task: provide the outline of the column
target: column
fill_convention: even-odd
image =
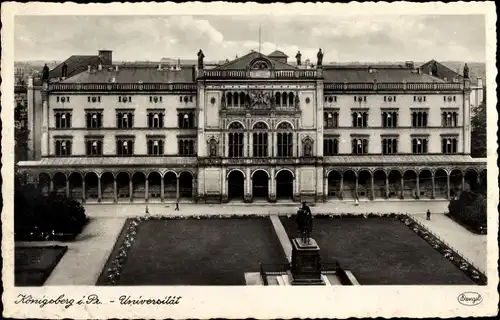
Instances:
[[[448,172],[447,175],[447,199],[450,199],[450,176]]]
[[[419,174],[417,174],[416,179],[416,199],[419,199],[420,197],[420,193],[419,178]]]
[[[276,168],[272,167],[269,174],[270,174],[268,183],[269,183],[268,193],[269,195],[269,201],[272,202],[276,202],[276,195],[275,176],[275,169]]]
[[[386,174],[385,186],[386,192],[385,198],[388,199],[389,197],[389,176]]]
[[[222,167],[221,174],[221,199],[223,203],[229,202],[228,201],[227,186],[228,182],[227,177],[227,169],[226,167]]]
[[[197,202],[197,176],[193,176],[192,181],[192,194],[191,196],[193,201]]]
[[[431,199],[435,199],[435,179],[434,172],[432,172],[431,179],[432,184]]]
[[[251,175],[249,166],[246,168],[245,169],[245,175],[244,194],[244,198],[245,202],[251,202],[253,196],[251,188],[251,180],[250,175]]]
[[[54,184],[53,177],[50,177],[49,186],[49,191],[51,194],[54,190]]]
[[[371,174],[371,195],[373,201],[375,198],[374,182],[374,174]]]
[[[244,134],[244,152],[243,150],[245,159],[246,158],[250,156],[249,150],[250,148],[250,133],[251,132],[247,131]]]
[[[226,133],[224,134],[225,140],[226,141],[223,145],[224,150],[223,153],[224,151],[223,157],[228,157],[229,151],[228,153],[229,149],[229,142],[228,133]]]
[[[41,156],[48,156],[50,153],[50,149],[48,141],[49,137],[49,132],[48,134],[49,128],[49,116],[48,103],[46,93],[42,93],[42,122],[41,143]]]
[[[325,199],[326,200],[327,200],[329,195],[329,192],[328,187],[329,189],[328,180],[328,176],[324,177],[323,178],[323,192]]]
[[[117,189],[117,184],[116,177],[114,177],[113,183],[114,197],[114,201],[115,203],[118,202]]]
[[[359,198],[358,197],[358,175],[356,172],[355,181],[355,199]]]
[[[133,200],[133,186],[132,177],[129,176],[129,199],[131,203]]]
[[[161,176],[161,183],[160,198],[163,203],[164,200],[164,176]]]
[[[85,203],[86,199],[86,191],[85,193],[86,187],[85,182],[85,178],[83,175],[82,182],[82,202]]]
[[[179,202],[180,198],[180,189],[179,176],[177,176],[176,183],[176,201]]]
[[[465,188],[465,175],[466,174],[462,173],[462,192]]]
[[[101,186],[101,176],[98,176],[98,187],[97,185],[98,193],[98,202],[101,202],[102,197]]]
[[[401,179],[401,190],[400,199],[404,199],[404,176],[402,176]]]
[[[300,175],[298,166],[296,167],[294,171],[294,201],[300,201],[301,199],[300,182],[299,175]]]
[[[148,202],[149,196],[149,181],[147,176],[146,175],[145,184],[145,201]]]
[[[343,171],[341,174],[340,187],[339,194],[339,198],[342,199],[343,197],[343,173],[344,175]]]
[[[70,196],[70,185],[68,177],[66,180],[66,197],[69,198]]]
[[[277,156],[276,147],[276,132],[274,131],[270,134],[271,140],[271,148],[270,153],[271,157],[275,157]]]

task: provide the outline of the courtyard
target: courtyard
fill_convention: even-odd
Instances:
[[[320,247],[321,259],[327,261],[337,260],[344,269],[350,270],[362,285],[446,285],[475,284],[462,271],[450,262],[400,221],[394,218],[378,217],[365,218],[361,217],[345,217],[336,216],[317,218],[313,220],[313,236]],[[281,221],[289,237],[296,237],[296,223],[294,218],[281,217]]]
[[[137,228],[137,235],[128,253],[128,258],[122,269],[117,285],[245,285],[244,272],[259,272],[260,263],[287,263],[269,218],[252,218],[214,219],[155,219],[143,221]],[[106,271],[99,279],[97,284],[107,284]],[[112,257],[117,255],[117,246],[112,253]],[[123,241],[123,233],[117,242]],[[108,269],[109,261],[104,269]]]

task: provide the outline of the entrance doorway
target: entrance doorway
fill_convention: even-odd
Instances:
[[[244,187],[245,179],[242,172],[235,170],[231,172],[230,171],[228,178],[228,199],[229,201],[234,200],[243,200],[244,198]]]
[[[282,170],[277,174],[276,181],[276,195],[278,200],[293,200],[293,183],[294,181],[293,176],[291,172],[287,170]]]
[[[262,170],[255,171],[252,177],[252,190],[253,198],[262,200],[263,199],[268,199],[269,185],[268,186],[269,178],[267,172],[266,172]]]

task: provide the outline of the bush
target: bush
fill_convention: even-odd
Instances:
[[[49,195],[44,195],[33,185],[16,183],[14,213],[14,226],[15,240],[70,240],[75,238],[82,230],[88,220],[83,207],[78,201],[53,193]]]
[[[449,208],[449,215],[467,228],[477,233],[486,233],[487,228],[486,204],[486,200],[483,194],[467,191],[463,191],[458,199],[450,201]]]

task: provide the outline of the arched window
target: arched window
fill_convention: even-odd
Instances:
[[[325,156],[330,156],[337,155],[338,153],[338,138],[327,138],[323,140],[324,148],[323,152]]]
[[[232,106],[233,104],[233,94],[230,92],[228,92],[227,95],[227,104],[228,106]]]
[[[289,106],[293,106],[294,104],[294,94],[292,91],[290,94],[289,92],[288,99],[289,100],[288,103]]]
[[[268,126],[262,122],[257,122],[253,127],[253,157],[268,157]]]
[[[287,102],[288,95],[285,91],[282,95],[282,106],[287,106],[287,104],[288,100]]]
[[[427,150],[428,142],[426,138],[413,138],[412,141],[412,152],[416,154],[423,154],[427,153]]]
[[[367,119],[368,115],[367,112],[363,112],[357,111],[359,112],[353,112],[352,115],[352,123],[353,127],[367,127]]]
[[[335,112],[324,112],[324,125],[325,129],[334,128],[338,127],[338,120],[339,114],[336,110]]]
[[[382,153],[385,154],[393,154],[397,153],[398,146],[398,142],[396,138],[384,138],[382,141]]]
[[[352,153],[355,154],[364,154],[368,153],[368,140],[366,139],[358,138],[352,140]]]
[[[275,97],[276,106],[278,106],[278,107],[282,105],[281,97],[281,93],[280,92],[276,92]]]
[[[292,128],[290,124],[285,122],[283,122],[278,125],[277,142],[277,153],[278,157],[293,157],[293,137]]]
[[[243,157],[244,143],[244,132],[243,134],[244,129],[242,125],[238,122],[232,122],[229,127],[228,140],[229,152],[228,157],[232,158],[236,158]]]

